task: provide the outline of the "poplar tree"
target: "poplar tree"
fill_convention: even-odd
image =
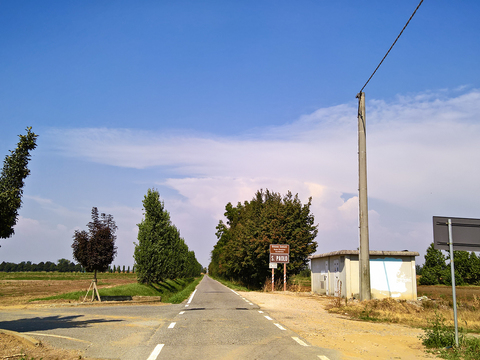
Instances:
[[[19,135],[20,139],[15,150],[10,150],[10,154],[5,157],[0,177],[0,238],[10,238],[14,233],[14,228],[18,219],[18,211],[23,203],[21,199],[23,194],[24,179],[31,173],[27,166],[31,157],[30,152],[36,148],[36,140],[38,136],[31,131],[32,127],[27,127],[27,135]]]
[[[152,284],[159,283],[167,279],[172,279],[183,277],[199,276],[201,271],[201,266],[196,259],[194,253],[190,252],[184,240],[180,237],[180,233],[176,226],[172,224],[169,212],[165,209],[164,202],[160,200],[160,196],[158,191],[153,189],[148,189],[143,201],[144,213],[144,218],[138,226],[138,243],[135,243],[135,249],[134,254],[135,264],[134,268],[137,275],[137,280],[141,283]]]

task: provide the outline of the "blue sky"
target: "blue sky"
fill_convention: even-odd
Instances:
[[[142,218],[142,200],[148,188],[157,188],[182,236],[205,267],[215,241],[215,227],[223,216],[225,203],[250,200],[257,189],[298,193],[304,203],[312,195],[312,210],[319,225],[318,252],[358,248],[356,96],[416,7],[419,1],[203,1],[6,1],[0,3],[0,155],[4,157],[29,125],[39,135],[24,193],[24,202],[14,237],[1,241],[0,261],[55,261],[61,258],[72,259],[71,245],[74,229],[85,229],[93,206],[113,215],[118,225],[116,265],[132,265],[137,226]],[[479,163],[480,105],[479,1],[425,1],[375,77],[365,89],[367,104],[367,150],[370,221],[370,248],[377,250],[415,250],[423,254],[432,240],[432,215],[480,218],[478,186],[480,179]]]

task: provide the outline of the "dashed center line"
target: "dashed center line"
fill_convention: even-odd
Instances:
[[[186,312],[184,311],[182,311],[178,314],[181,315],[182,315]]]
[[[174,327],[176,323],[177,322],[173,322],[167,327],[170,329],[174,328]]]
[[[296,341],[299,344],[303,346],[310,346],[307,344],[303,341],[297,337],[292,337],[292,339]]]
[[[274,323],[274,325],[275,325],[281,330],[287,331],[286,330],[284,327],[277,323]]]
[[[165,344],[158,344],[155,348],[150,355],[147,360],[156,360],[162,349],[164,345]]]
[[[331,360],[326,356],[322,355],[318,355],[318,357],[322,360]]]
[[[265,318],[268,320],[274,320],[272,318],[266,315],[265,314]]]

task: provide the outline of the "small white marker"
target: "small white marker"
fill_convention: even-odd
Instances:
[[[182,311],[178,314],[181,315],[182,315],[186,312],[184,311]]]
[[[292,337],[292,339],[296,341],[299,344],[303,346],[310,346],[307,344],[303,341],[297,337]]]
[[[274,325],[275,325],[281,330],[282,330],[286,331],[286,329],[279,324],[278,323],[274,323]]]
[[[187,305],[186,303],[185,307],[189,307],[188,303]]]
[[[155,348],[150,355],[147,360],[156,360],[162,349],[164,345],[165,344],[158,344]]]
[[[272,321],[270,320],[274,320],[272,318],[266,315],[265,316],[266,319]]]
[[[260,310],[258,312],[262,314],[264,312]]]
[[[170,329],[174,328],[174,327],[176,323],[177,322],[173,322],[167,327]]]

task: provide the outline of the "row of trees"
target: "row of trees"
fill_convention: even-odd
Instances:
[[[421,270],[421,276],[419,282],[422,285],[435,285],[440,284],[451,285],[452,281],[450,265],[450,255],[446,255],[440,250],[434,248],[433,242],[428,248],[425,257],[425,263]],[[460,251],[454,251],[453,253],[454,258],[455,280],[456,285],[480,284],[480,259],[474,252]]]
[[[258,190],[251,202],[238,203],[235,208],[230,202],[226,206],[225,216],[228,222],[219,221],[216,235],[218,240],[211,254],[211,262],[209,266],[209,273],[216,276],[239,281],[248,286],[255,287],[262,286],[271,273],[269,267],[269,250],[270,244],[290,244],[290,262],[287,266],[287,273],[294,275],[307,268],[308,264],[308,256],[314,253],[317,247],[316,238],[318,225],[314,225],[314,216],[310,213],[311,199],[303,206],[297,195],[293,196],[290,191],[284,196],[268,190]]]
[[[66,259],[59,259],[57,263],[51,262],[49,261],[45,262],[41,262],[37,264],[30,261],[18,263],[4,262],[0,263],[0,272],[84,272],[85,270],[81,264],[76,264]],[[110,273],[132,273],[136,271],[134,266],[131,271],[130,265],[126,268],[124,264],[123,269],[119,264],[118,266],[114,265],[113,267],[110,265],[106,271]]]
[[[79,272],[83,271],[81,264],[76,264],[66,259],[59,259],[57,263],[54,263],[49,261],[36,264],[30,261],[22,262],[18,264],[4,261],[0,265],[0,271],[5,272],[41,272],[43,271],[48,272],[52,272],[56,271],[61,272]]]
[[[197,260],[193,251],[190,251],[183,238],[181,238],[179,230],[172,224],[169,213],[164,206],[164,202],[160,200],[159,191],[149,188],[147,193],[144,197],[143,204],[145,217],[138,226],[138,243],[135,243],[135,248],[134,255],[137,278],[139,282],[149,284],[162,282],[167,279],[171,279],[187,277],[199,276],[202,270],[202,266]]]

